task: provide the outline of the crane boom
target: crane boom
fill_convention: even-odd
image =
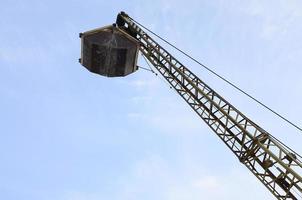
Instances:
[[[248,118],[222,97],[218,94],[168,52],[146,33],[142,29],[134,20],[125,13],[122,12],[118,14],[116,23],[119,28],[139,42],[140,50],[148,60],[160,73],[187,103],[201,118],[217,135],[235,155],[239,160],[243,164],[256,176],[277,199],[299,199],[302,195],[302,164],[295,154],[288,149],[263,129]]]

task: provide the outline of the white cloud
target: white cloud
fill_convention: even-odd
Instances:
[[[144,103],[142,104],[149,103],[152,99],[152,97],[148,96],[133,96],[135,97],[131,97],[130,101],[131,100],[133,103],[138,104]]]
[[[145,199],[172,200],[198,200],[203,199],[222,200],[241,199],[241,198],[253,200],[254,199],[274,199],[269,192],[263,194],[264,188],[258,180],[249,173],[249,171],[239,167],[235,167],[234,170],[226,171],[223,173],[212,174],[207,170],[202,167],[201,162],[198,169],[185,162],[181,164],[181,167],[173,165],[173,163],[158,155],[152,155],[137,162],[126,176],[122,177],[119,181],[119,188],[116,189],[117,199],[123,198],[124,199],[134,200],[144,198]]]
[[[75,191],[70,191],[65,193],[61,199],[62,200],[99,200],[99,195],[92,193],[86,193]]]
[[[285,0],[274,1],[274,3],[270,2],[271,1],[266,2],[258,0],[253,1],[249,1],[246,6],[240,8],[245,13],[254,17],[258,18],[260,23],[262,23],[262,32],[260,32],[261,36],[265,39],[273,40],[277,37],[283,37],[288,34],[288,30],[294,29],[298,26],[302,16],[302,11],[301,13],[302,6],[301,1],[291,0],[283,1]]]
[[[200,189],[205,190],[211,190],[213,191],[218,190],[221,185],[221,184],[217,178],[218,177],[212,176],[206,176],[202,178],[198,180],[197,180],[193,183],[193,187],[194,186]]]
[[[47,60],[47,55],[44,50],[39,47],[2,47],[0,53],[0,60],[2,60],[9,63],[22,63],[33,62],[49,60],[48,58]]]
[[[131,86],[135,87],[135,89],[142,89],[146,90],[152,88],[158,87],[158,85],[159,85],[157,80],[148,78],[149,79],[138,79],[128,82],[130,85]]]
[[[146,118],[146,116],[144,114],[140,113],[129,113],[128,112],[127,117],[134,120],[139,120],[137,119],[142,120]]]

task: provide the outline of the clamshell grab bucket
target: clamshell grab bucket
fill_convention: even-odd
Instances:
[[[80,34],[81,40],[81,54],[80,63],[86,68],[90,71],[97,74],[109,77],[119,77],[129,75],[137,70],[137,60],[139,48],[139,45],[136,39],[132,37],[120,29],[114,26],[108,26],[104,27],[85,32]]]

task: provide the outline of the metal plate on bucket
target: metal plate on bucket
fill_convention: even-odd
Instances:
[[[116,27],[112,26],[107,26],[102,28],[97,29],[80,34],[81,40],[81,57],[80,61],[82,65],[92,72],[105,76],[112,77],[116,77],[125,76],[134,72],[137,70],[137,59],[139,47],[138,42],[132,37],[120,29]]]

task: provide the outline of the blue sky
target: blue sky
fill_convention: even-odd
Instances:
[[[302,56],[302,2],[297,0],[233,1],[214,0],[202,1],[155,0],[151,1],[73,1],[3,0],[0,11],[0,199],[11,200],[95,200],[108,199],[117,200],[156,199],[160,200],[235,199],[273,199],[271,195],[235,157],[173,90],[169,89],[163,80],[143,70],[124,78],[111,79],[91,74],[77,62],[80,55],[80,41],[77,33],[113,23],[118,12],[124,11],[233,82],[301,126],[302,98],[301,60]],[[213,88],[258,124],[296,150],[301,154],[302,150],[300,133],[231,88],[198,66],[171,49],[172,53]],[[147,65],[140,58],[139,65]]]

